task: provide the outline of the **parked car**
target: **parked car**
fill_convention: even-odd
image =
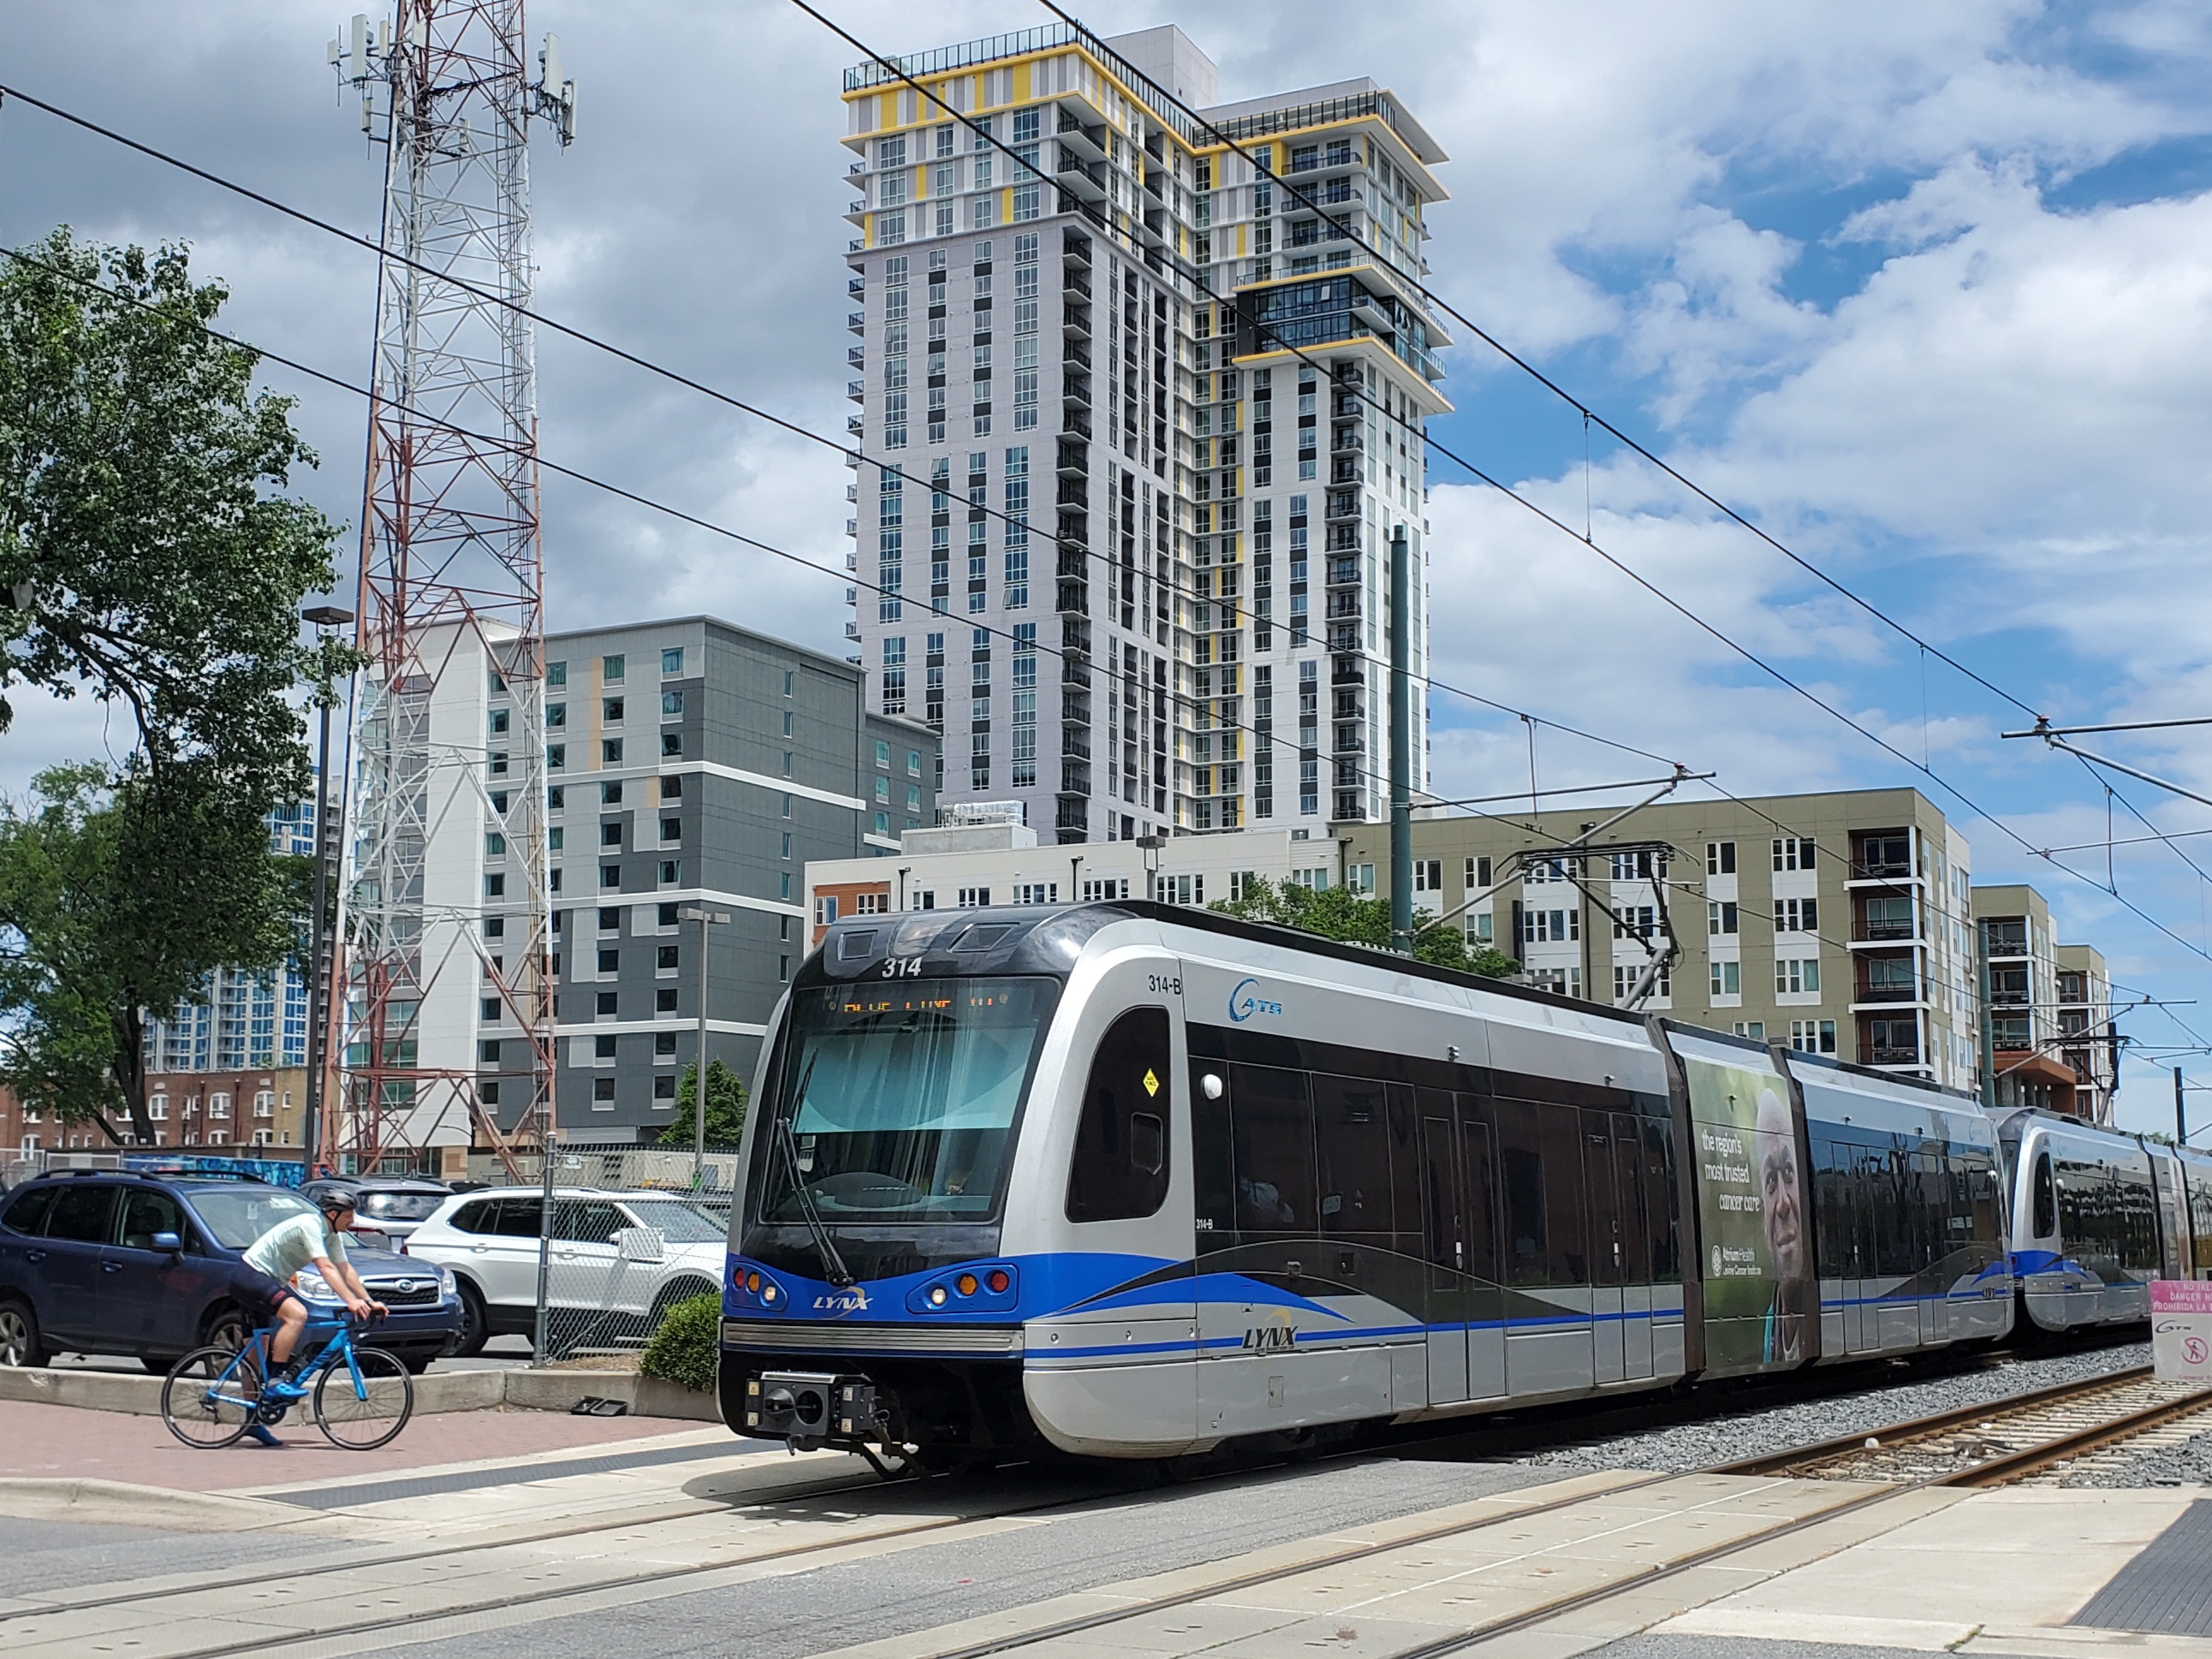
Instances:
[[[562,1188],[555,1192],[548,1262],[549,1306],[563,1311],[571,1331],[583,1315],[610,1337],[629,1339],[647,1334],[678,1300],[719,1291],[726,1254],[726,1224],[678,1194]],[[457,1276],[464,1329],[456,1352],[477,1354],[491,1335],[532,1333],[535,1325],[544,1201],[538,1189],[510,1188],[457,1194],[416,1229],[407,1242],[409,1257],[449,1268]]]
[[[356,1235],[381,1235],[381,1241],[404,1252],[404,1241],[451,1195],[454,1188],[444,1182],[426,1177],[374,1176],[322,1176],[307,1182],[300,1190],[312,1202],[319,1202],[325,1191],[343,1190],[355,1200],[357,1217]]]
[[[0,1365],[42,1366],[55,1352],[133,1355],[151,1371],[164,1372],[186,1351],[210,1342],[236,1346],[251,1328],[246,1312],[231,1298],[227,1285],[235,1263],[268,1227],[314,1206],[295,1192],[246,1178],[77,1171],[40,1176],[11,1189],[0,1209]],[[453,1348],[462,1334],[462,1304],[451,1273],[363,1243],[348,1252],[371,1295],[391,1311],[362,1334],[364,1344],[390,1352],[416,1373]],[[317,1317],[338,1317],[341,1305],[310,1267],[295,1282]]]

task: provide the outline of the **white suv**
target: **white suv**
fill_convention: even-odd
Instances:
[[[718,1293],[726,1258],[726,1222],[678,1194],[557,1188],[546,1261],[549,1340],[560,1351],[633,1343],[650,1333],[672,1305],[696,1295]],[[535,1331],[544,1203],[539,1189],[518,1188],[456,1194],[420,1224],[406,1240],[407,1255],[450,1268],[459,1283],[464,1328],[455,1353],[473,1356],[491,1335]]]

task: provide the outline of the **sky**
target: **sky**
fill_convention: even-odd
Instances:
[[[2027,726],[2212,715],[2212,11],[2190,3],[1627,3],[1403,0],[1346,29],[1341,6],[1115,3],[1082,14],[1101,34],[1176,21],[1218,62],[1224,100],[1366,75],[1390,87],[1448,151],[1428,252],[1435,290],[1489,336],[1867,604],[1862,608],[1639,459],[1456,322],[1431,471],[1432,788],[1455,798],[1527,786],[1527,731],[1445,685],[1686,763],[1735,795],[1916,784],[1964,830],[1977,882],[2032,881],[2050,900],[2063,939],[2098,945],[2120,986],[2173,1006],[2133,1012],[2121,1121],[2169,1128],[2174,1062],[2207,1086],[2191,1115],[2212,1124],[2212,1056],[2184,1053],[2212,1030],[2212,808],[2002,734]],[[843,42],[789,3],[538,3],[529,29],[556,32],[580,92],[578,143],[532,147],[537,303],[544,312],[840,440],[845,415]],[[846,471],[835,449],[778,433],[571,341],[538,340],[541,453],[832,568],[810,573],[554,477],[544,508],[550,625],[709,611],[842,653]],[[323,58],[349,9],[267,0],[15,0],[0,11],[0,80],[372,237],[381,172]],[[358,379],[374,327],[374,266],[368,255],[13,102],[0,107],[0,244],[27,244],[63,222],[100,240],[190,243],[195,271],[228,284],[228,325],[270,349]],[[929,8],[836,0],[823,9],[876,48],[899,53],[1050,21],[1042,6],[943,0]],[[323,462],[292,483],[347,526],[357,524],[365,416],[357,401],[270,368]],[[0,789],[19,792],[39,766],[119,745],[96,705],[24,697],[0,747]],[[2212,795],[2212,726],[2081,739],[2126,764]],[[1547,728],[1536,763],[1545,788],[1642,777],[1651,763]],[[1583,529],[1606,552],[1897,751],[1888,752],[1668,606],[1583,544]],[[1567,534],[1469,475],[1447,450],[1574,527]],[[1891,619],[1999,690],[1922,651]]]

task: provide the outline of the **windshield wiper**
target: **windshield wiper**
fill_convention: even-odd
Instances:
[[[793,1122],[798,1104],[803,1100],[819,1054],[811,1058],[798,1089],[791,1098],[791,1109],[775,1119],[775,1139],[788,1166],[794,1193],[830,1284],[839,1289],[851,1286],[857,1281],[841,1256],[808,1188],[800,1160]]]

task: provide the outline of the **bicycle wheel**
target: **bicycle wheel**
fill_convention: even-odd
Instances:
[[[253,1421],[259,1393],[259,1371],[255,1354],[210,1345],[186,1354],[169,1372],[161,1389],[161,1416],[169,1431],[184,1443],[198,1448],[217,1449],[235,1442]]]
[[[342,1358],[320,1370],[312,1398],[317,1425],[335,1446],[365,1451],[382,1446],[399,1433],[410,1415],[414,1401],[412,1379],[397,1358],[380,1350],[356,1347],[350,1352],[351,1366]]]

